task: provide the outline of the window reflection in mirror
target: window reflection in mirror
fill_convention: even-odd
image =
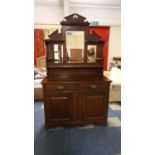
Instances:
[[[96,63],[96,51],[97,49],[96,45],[88,45],[87,48],[87,62],[90,63]]]
[[[63,45],[59,44],[54,44],[54,63],[62,63],[63,59]]]
[[[67,57],[67,63],[83,63],[84,61],[84,31],[66,31],[66,41]]]

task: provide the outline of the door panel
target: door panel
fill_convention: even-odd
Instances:
[[[47,109],[48,107],[47,113],[48,111],[48,117],[50,121],[71,121],[73,116],[73,97],[72,93],[64,92],[66,93],[60,92],[62,93],[52,93],[48,95],[47,104]]]
[[[94,93],[90,92],[92,93],[85,93],[83,96],[83,119],[87,120],[92,119],[99,119],[99,118],[103,119],[105,115],[106,105],[105,107],[106,102],[105,104],[105,99],[103,95],[103,92],[92,92]]]

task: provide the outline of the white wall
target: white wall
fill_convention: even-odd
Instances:
[[[63,19],[63,7],[61,6],[56,6],[38,5],[37,7],[37,4],[34,8],[34,23],[37,24],[35,23],[40,24],[60,24],[60,21],[64,20]]]
[[[76,13],[80,14],[85,17],[86,17],[89,22],[94,21],[99,21],[99,25],[117,26],[121,24],[121,10],[118,8],[112,8],[94,7],[86,7],[70,6],[69,9],[69,14]],[[37,23],[56,24],[60,24],[60,21],[62,21],[64,16],[64,10],[63,6],[45,5],[35,5],[34,10],[34,22]]]
[[[110,27],[110,36],[109,45],[109,49],[108,64],[108,68],[110,63],[112,61],[112,57],[117,56],[121,56],[121,28],[120,26],[116,27],[115,26],[113,27],[114,26]]]
[[[109,25],[107,26],[111,25],[113,26],[116,25],[120,25],[121,22],[120,21],[121,18],[119,17],[121,16],[120,9],[112,9],[104,8],[82,7],[70,7],[70,14],[74,13],[78,13],[85,17],[86,17],[89,22],[94,21],[99,21],[99,25]]]
[[[34,28],[47,29],[52,29],[56,30],[56,29],[60,30],[61,29],[61,25],[59,24],[51,24],[39,23],[35,23],[34,26]]]

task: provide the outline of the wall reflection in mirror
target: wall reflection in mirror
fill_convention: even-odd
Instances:
[[[67,58],[67,63],[83,63],[84,61],[84,38],[85,40],[84,35],[84,31],[66,31],[66,42]]]

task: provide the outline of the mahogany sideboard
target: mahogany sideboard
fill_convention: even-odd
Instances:
[[[42,83],[43,85],[44,106],[46,123],[46,127],[49,128],[61,125],[83,125],[92,123],[97,124],[101,124],[106,125],[107,121],[108,110],[109,94],[109,90],[110,80],[109,80],[105,77],[101,78],[103,79],[93,79],[87,78],[82,80],[70,79],[60,80],[49,78],[45,78]]]
[[[47,77],[42,81],[43,89],[44,107],[45,113],[46,127],[49,128],[61,125],[83,125],[91,123],[101,124],[106,125],[107,121],[108,112],[109,94],[110,80],[103,76],[103,66],[104,62],[103,53],[103,47],[105,43],[95,32],[89,33],[89,23],[85,19],[87,18],[77,14],[73,14],[66,17],[61,23],[62,27],[60,32],[57,30],[50,35],[48,39],[45,40],[46,50],[46,59]]]

